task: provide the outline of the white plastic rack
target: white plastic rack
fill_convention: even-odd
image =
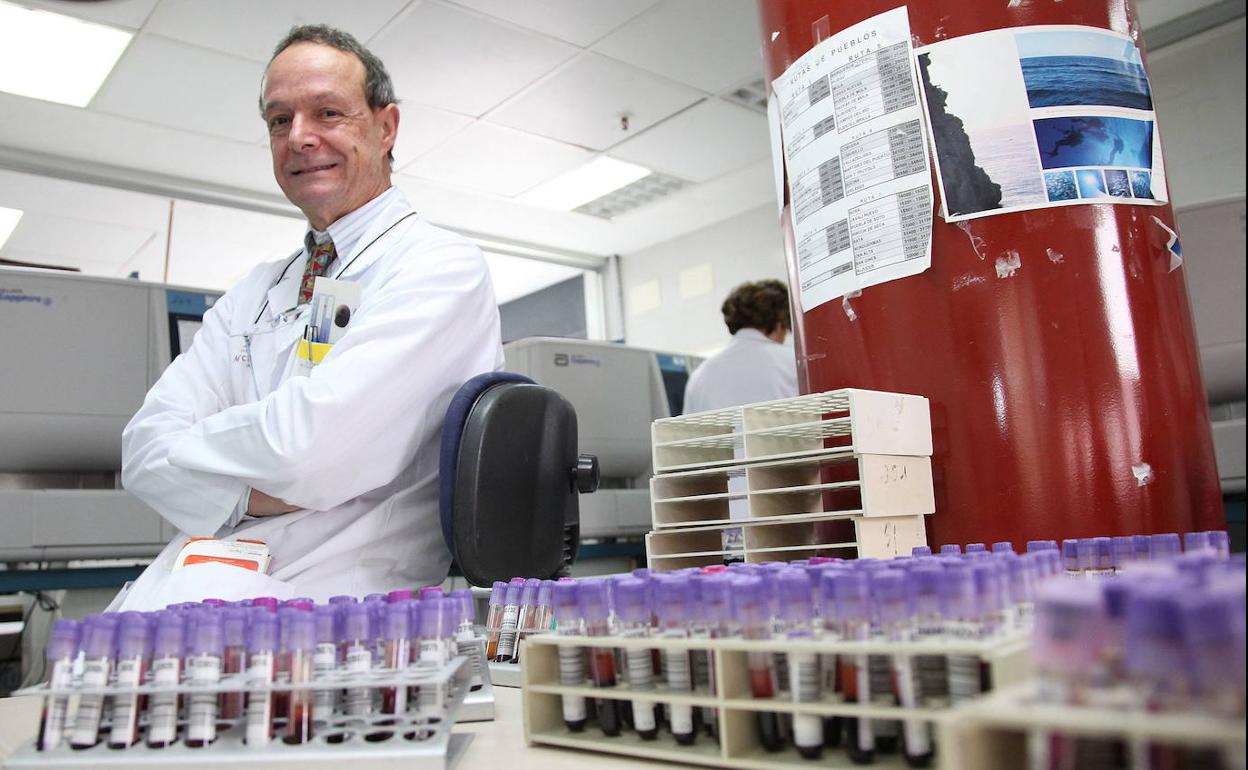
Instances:
[[[140,719],[140,741],[124,749],[109,748],[107,737],[110,726],[107,708],[100,728],[101,741],[89,748],[72,748],[66,739],[55,750],[38,751],[34,740],[7,757],[6,770],[38,770],[154,767],[219,768],[223,766],[339,769],[359,760],[374,768],[420,768],[424,770],[447,770],[461,756],[472,736],[451,733],[474,674],[471,658],[458,656],[441,669],[377,669],[367,672],[336,671],[306,683],[275,682],[266,684],[247,679],[245,674],[228,674],[215,684],[197,684],[84,687],[79,680],[65,688],[51,689],[47,683],[19,691],[14,695],[61,696],[68,697],[67,732],[73,728],[76,707],[83,696],[99,695],[108,698],[132,695],[219,693],[241,692],[262,697],[283,692],[399,687],[434,688],[442,697],[423,710],[412,703],[404,714],[347,715],[337,711],[325,718],[314,717],[311,738],[295,744],[282,738],[284,720],[275,720],[274,739],[263,745],[245,744],[245,717],[217,720],[217,738],[207,746],[192,747],[183,742],[187,731],[185,715],[180,716],[177,741],[160,749],[147,746],[143,738],[147,730],[146,713]]]
[[[1119,743],[1126,747],[1139,744],[1201,750],[1217,758],[1209,764],[1231,770],[1245,767],[1245,728],[1243,719],[1223,717],[1191,711],[1179,713],[1149,713],[1084,706],[1061,705],[1040,702],[1035,698],[1036,682],[1026,681],[1000,690],[955,711],[941,726],[942,742],[950,747],[947,766],[971,770],[991,770],[1016,764],[1018,757],[1026,757],[1029,741],[1045,734],[1059,734],[1078,739],[1094,739]]]
[[[1024,636],[988,641],[890,643],[882,641],[859,642],[720,639],[685,639],[564,636],[545,634],[529,638],[522,662],[524,723],[527,742],[656,760],[752,770],[791,770],[802,767],[855,768],[842,749],[825,749],[819,762],[803,759],[791,745],[772,753],[761,746],[757,723],[757,713],[810,714],[924,722],[933,728],[951,716],[952,708],[914,708],[841,702],[828,693],[818,702],[794,703],[783,688],[772,700],[752,697],[747,655],[752,652],[780,653],[797,652],[850,655],[964,655],[977,657],[989,664],[993,687],[1007,686],[1030,676],[1029,646]],[[606,688],[593,687],[589,680],[578,686],[560,685],[558,650],[563,646],[606,648],[684,649],[712,652],[714,689],[672,694],[660,680],[653,690],[634,691],[622,683]],[[561,698],[566,695],[597,699],[686,704],[714,710],[718,739],[702,734],[691,746],[680,745],[663,730],[655,740],[645,741],[626,727],[619,736],[607,737],[591,718],[583,731],[573,732],[564,725]],[[874,767],[890,770],[906,766],[900,756],[877,755]],[[942,767],[956,767],[943,762],[944,745],[937,742],[936,753]]]
[[[926,543],[923,516],[935,512],[930,456],[932,445],[928,399],[920,396],[848,389],[658,420],[651,427],[656,474],[651,481],[653,531],[646,539],[651,568],[663,571],[718,563],[735,557],[749,561],[788,560],[855,550],[862,556],[891,557]],[[742,527],[743,549],[725,547],[722,531]],[[835,526],[838,520],[851,520],[852,528]],[[745,519],[733,517],[737,508],[746,511]]]

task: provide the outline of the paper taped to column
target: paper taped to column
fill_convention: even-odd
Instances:
[[[944,219],[952,222],[1020,210],[1092,203],[1160,205],[1169,200],[1150,88],[1139,50],[1132,38],[1100,28],[1068,25],[1022,27],[965,35],[915,50],[924,93],[924,103],[936,156]]]
[[[901,7],[866,20],[820,42],[773,81],[773,97],[777,102],[797,255],[800,302],[804,311],[869,286],[921,273],[930,266],[930,237],[933,205],[925,129],[923,125],[906,8]]]

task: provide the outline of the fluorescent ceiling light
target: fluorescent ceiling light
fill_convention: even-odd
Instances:
[[[586,203],[632,183],[650,174],[650,170],[642,166],[617,160],[604,156],[600,156],[587,164],[546,182],[519,196],[518,200],[525,203],[563,211],[570,211]]]
[[[0,248],[2,248],[7,240],[15,229],[23,214],[21,210],[0,207]]]
[[[87,106],[118,60],[133,36],[131,32],[50,12],[30,9],[0,0],[0,90],[17,95],[80,107]]]

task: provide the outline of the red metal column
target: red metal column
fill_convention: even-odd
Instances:
[[[1170,206],[1081,205],[985,217],[958,227],[935,215],[931,268],[923,274],[871,287],[847,303],[831,302],[794,317],[799,376],[804,393],[849,386],[926,395],[932,404],[937,512],[928,522],[933,543],[1038,539],[1225,528],[1205,393],[1183,268],[1170,273],[1164,235],[1154,215],[1176,230]],[[953,3],[924,0],[908,5],[915,46],[981,31],[1036,24],[1084,24],[1138,37],[1134,6],[1125,0],[1065,0],[1061,2],[975,0]],[[823,38],[898,5],[896,0],[759,0],[764,57],[769,79],[774,79],[814,45],[817,28]],[[1018,251],[1023,266],[1009,278],[997,278],[994,261],[1008,250]],[[797,286],[792,230],[784,225],[791,285]]]

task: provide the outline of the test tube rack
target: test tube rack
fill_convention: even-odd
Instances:
[[[350,716],[336,713],[328,719],[314,721],[311,739],[291,744],[282,739],[280,727],[266,745],[245,744],[245,716],[235,720],[217,719],[217,739],[204,747],[190,747],[181,741],[186,734],[185,717],[180,718],[177,742],[162,748],[151,748],[141,739],[147,728],[145,718],[140,723],[140,742],[122,750],[108,747],[108,721],[101,722],[102,741],[89,748],[73,749],[65,740],[55,750],[38,751],[34,740],[18,748],[5,762],[5,770],[83,770],[87,768],[141,768],[218,769],[223,766],[338,770],[359,761],[371,768],[416,768],[423,770],[449,770],[461,756],[472,736],[451,733],[470,685],[474,667],[470,657],[458,656],[439,669],[374,670],[356,673],[338,670],[307,683],[293,684],[287,682],[257,683],[240,674],[227,674],[216,684],[179,683],[176,687],[151,684],[87,688],[78,681],[65,688],[51,689],[47,683],[17,691],[14,695],[69,697],[67,724],[71,729],[81,697],[95,695],[110,697],[167,693],[188,696],[198,693],[275,693],[310,690],[401,687],[440,688],[446,697],[434,708],[421,714],[412,707],[403,715]]]
[[[649,566],[659,572],[712,564],[739,557],[748,562],[781,561],[854,551],[861,557],[887,558],[910,553],[913,546],[927,544],[923,517],[935,511],[931,463],[932,444],[929,403],[923,396],[846,389],[657,420],[652,425],[654,477],[650,480],[653,530],[646,537]],[[722,533],[740,527],[743,532],[743,549],[725,547]],[[844,528],[836,528],[835,521],[852,521],[852,541]],[[744,517],[733,515],[741,507]]]
[[[748,770],[792,770],[817,766],[821,770],[857,768],[841,749],[826,749],[820,761],[804,760],[791,745],[777,752],[766,751],[760,743],[756,715],[761,712],[859,717],[902,721],[919,720],[936,728],[957,710],[949,708],[912,708],[840,702],[828,694],[818,702],[794,703],[783,687],[773,700],[752,697],[747,655],[752,652],[778,653],[803,652],[849,655],[964,655],[977,657],[989,664],[994,687],[1007,686],[1030,677],[1030,650],[1027,635],[1019,634],[998,640],[945,642],[931,641],[897,643],[881,641],[694,639],[597,637],[545,634],[529,638],[521,663],[523,680],[522,698],[526,741],[531,745],[549,745],[646,759]],[[580,686],[560,685],[558,650],[565,645],[580,647],[706,650],[713,653],[713,689],[677,694],[669,692],[660,680],[653,690],[635,691],[623,683],[607,688],[593,687],[588,680]],[[561,698],[567,694],[586,698],[685,704],[717,709],[718,741],[701,734],[693,745],[683,746],[662,730],[656,740],[646,741],[627,729],[615,737],[605,737],[592,719],[582,732],[572,732],[563,723]],[[893,770],[906,767],[900,756],[878,756],[872,767]],[[936,752],[940,768],[957,768],[942,759],[946,748],[938,742]]]
[[[1036,682],[1024,681],[999,690],[960,708],[941,724],[940,735],[943,744],[949,747],[947,766],[973,770],[993,770],[1015,764],[1018,757],[1026,756],[1029,738],[1047,734],[1055,734],[1120,742],[1126,746],[1138,743],[1212,750],[1221,756],[1224,768],[1244,768],[1246,749],[1244,719],[1221,717],[1192,711],[1161,713],[1150,713],[1092,706],[1043,703],[1036,698]]]

